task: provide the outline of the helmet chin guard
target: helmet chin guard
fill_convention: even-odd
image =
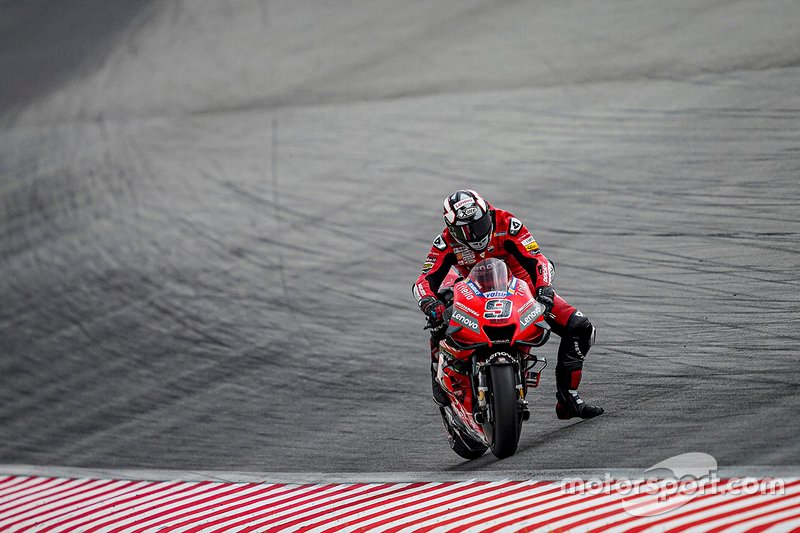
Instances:
[[[476,242],[469,242],[464,243],[470,248],[475,251],[479,252],[485,250],[488,245],[490,236],[489,234],[480,241]]]

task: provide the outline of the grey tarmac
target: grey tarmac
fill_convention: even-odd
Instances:
[[[76,0],[69,20],[57,2],[0,2],[0,52],[0,452],[0,464],[89,469],[96,472],[155,471],[224,472],[301,479],[363,479],[375,473],[455,479],[644,468],[682,452],[706,452],[731,471],[795,472],[800,460],[798,355],[800,298],[800,5],[796,1],[546,2],[455,0],[122,2],[116,12],[90,0]],[[556,289],[594,321],[599,339],[586,361],[583,396],[607,413],[588,422],[556,420],[553,374],[557,341],[542,349],[552,364],[530,398],[532,414],[514,458],[464,461],[449,450],[430,391],[426,332],[409,290],[438,231],[443,196],[467,185],[525,221],[556,268]]]

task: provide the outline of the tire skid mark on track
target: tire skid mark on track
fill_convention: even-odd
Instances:
[[[4,461],[82,465],[302,471],[485,471],[597,466],[643,466],[688,450],[703,450],[730,464],[798,464],[797,412],[796,331],[797,211],[798,81],[796,1],[716,2],[706,10],[694,0],[644,1],[634,11],[615,1],[594,4],[467,0],[347,2],[334,8],[323,2],[258,3],[205,0],[159,3],[114,39],[97,25],[112,14],[95,0],[78,0],[69,12],[90,30],[65,40],[57,2],[0,3],[0,25],[27,25],[1,34],[0,64],[30,68],[108,46],[107,60],[42,84],[44,99],[20,102],[27,92],[0,95],[24,106],[0,131],[0,290],[0,440]],[[558,264],[557,289],[598,325],[598,342],[587,359],[583,395],[605,407],[608,415],[591,424],[558,421],[553,414],[552,371],[531,403],[537,412],[513,458],[462,463],[448,449],[426,387],[426,338],[409,289],[442,222],[437,213],[444,195],[467,185],[478,189],[497,206],[510,209],[534,230],[545,254]],[[541,352],[554,362],[555,341]],[[114,11],[116,17],[138,9],[131,5]],[[15,17],[28,8],[44,16]]]

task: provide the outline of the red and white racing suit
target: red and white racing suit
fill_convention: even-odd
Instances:
[[[507,211],[491,208],[494,223],[492,236],[484,251],[477,252],[455,240],[446,229],[435,239],[413,289],[417,302],[428,296],[437,297],[438,289],[452,267],[466,278],[472,266],[483,259],[494,257],[504,260],[514,276],[525,281],[535,296],[539,288],[548,286],[552,283],[553,267],[549,260],[540,252],[537,242],[522,222]],[[555,293],[553,307],[547,320],[553,332],[561,337],[556,368],[556,382],[560,393],[559,402],[568,402],[572,400],[582,402],[575,391],[580,383],[584,358],[594,341],[594,328],[585,316]],[[439,347],[435,337],[431,342],[432,356]]]

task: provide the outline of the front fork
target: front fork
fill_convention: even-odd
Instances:
[[[479,424],[493,423],[493,414],[487,399],[489,391],[487,374],[489,366],[506,365],[513,365],[515,372],[517,395],[517,401],[524,420],[528,420],[530,416],[528,408],[528,402],[525,397],[526,387],[523,381],[523,374],[520,369],[520,359],[504,352],[494,354],[484,363],[475,363],[475,374],[477,378],[475,382],[474,397],[476,398],[475,419]],[[525,376],[528,375],[526,366]],[[537,386],[538,384],[538,373],[537,375]]]
[[[518,403],[523,415],[523,420],[528,420],[530,415],[526,395],[528,387],[538,387],[542,370],[547,366],[546,358],[532,354],[522,358],[515,357],[505,352],[498,352],[489,357],[487,361],[482,363],[473,360],[473,375],[477,378],[472,380],[473,408],[475,421],[480,424],[492,422],[493,418],[488,400],[489,390],[487,372],[489,366],[503,364],[512,364],[515,369],[516,384]],[[454,388],[449,376],[443,371],[447,364],[444,355],[440,349],[438,360],[437,371],[437,379],[446,391],[454,396]],[[520,370],[521,362],[524,366],[524,371]]]
[[[477,382],[475,388],[476,405],[475,416],[476,422],[480,424],[486,423],[491,421],[492,417],[487,403],[488,385],[485,367],[480,367],[479,365],[477,373]]]

